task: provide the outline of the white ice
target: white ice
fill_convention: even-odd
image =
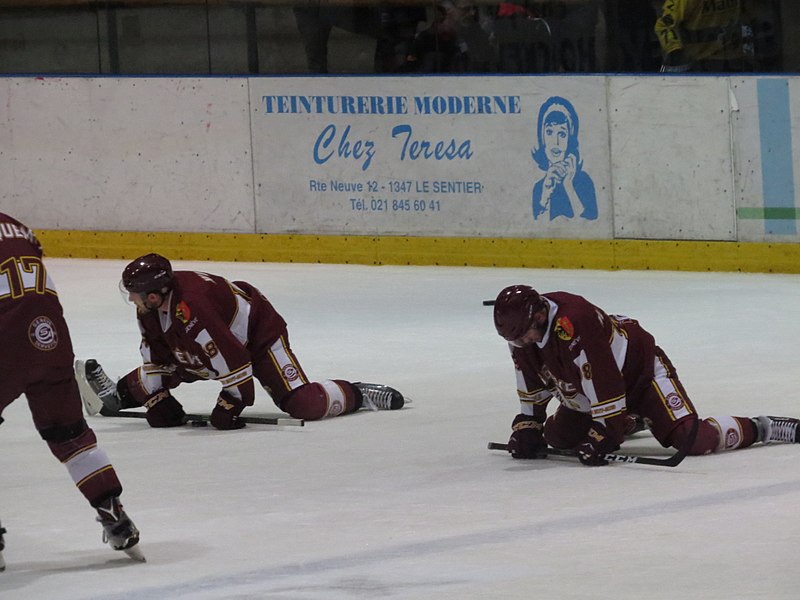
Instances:
[[[512,367],[505,343],[494,332],[490,309],[481,305],[508,284],[530,283],[542,291],[561,289],[582,294],[609,311],[638,318],[669,354],[701,415],[800,415],[798,343],[800,336],[800,276],[776,275],[176,262],[177,267],[210,271],[256,284],[287,319],[292,345],[309,376],[380,382],[397,387],[414,401],[402,411],[367,412],[299,427],[252,426],[237,433],[188,428],[154,430],[138,419],[88,418],[124,483],[124,505],[140,529],[147,564],[136,563],[104,545],[93,512],[35,432],[23,397],[10,406],[0,429],[0,519],[7,530],[6,571],[0,574],[1,599],[326,599],[671,600],[796,599],[800,585],[796,572],[800,541],[800,445],[776,445],[684,460],[677,468],[619,465],[590,469],[569,460],[519,461],[486,449],[488,441],[505,441],[518,406]],[[78,358],[97,358],[109,374],[120,377],[139,362],[135,317],[116,289],[123,261],[51,259],[47,262],[61,294]],[[205,382],[182,386],[175,394],[191,412],[210,411],[219,385]],[[663,456],[670,453],[645,434],[625,443],[624,452]],[[261,389],[250,414],[276,414],[277,410]]]

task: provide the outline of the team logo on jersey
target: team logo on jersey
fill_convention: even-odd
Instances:
[[[31,344],[40,351],[51,351],[57,347],[58,343],[58,337],[55,325],[47,316],[39,316],[31,322],[28,332]]]
[[[564,341],[568,341],[572,339],[574,335],[574,328],[571,322],[566,316],[558,318],[556,322],[555,328],[555,332],[559,339]]]
[[[666,397],[666,402],[668,407],[673,411],[675,411],[683,407],[683,401],[681,397],[675,392],[670,392]]]
[[[724,440],[725,438],[725,449],[732,449],[738,447],[740,443],[740,435],[738,431],[734,428],[729,428],[725,433]]]
[[[289,382],[297,380],[299,376],[297,369],[293,365],[289,364],[282,367],[282,371],[284,379]]]
[[[175,315],[185,326],[191,318],[191,312],[188,306],[182,299],[177,305],[175,311]]]
[[[329,408],[326,414],[327,417],[337,416],[342,413],[344,408],[341,402],[336,400],[331,403]]]

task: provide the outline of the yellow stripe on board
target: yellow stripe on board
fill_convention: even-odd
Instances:
[[[159,232],[155,233],[45,230],[36,232],[50,257],[132,259],[149,252],[158,252],[173,260],[398,265],[478,266],[614,270],[731,271],[777,273],[800,273],[800,244],[675,241],[522,239],[374,236],[187,233]]]

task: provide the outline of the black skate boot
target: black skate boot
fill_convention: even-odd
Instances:
[[[145,563],[145,558],[138,547],[139,539],[139,531],[125,512],[118,497],[113,497],[103,502],[97,509],[98,515],[97,519],[102,525],[104,530],[103,539],[115,550],[121,550],[134,559]]]
[[[122,402],[117,392],[117,386],[107,375],[95,359],[88,359],[87,361],[75,360],[75,372],[83,402],[87,413],[91,416],[99,413],[105,416],[111,416],[122,409]]]
[[[395,389],[385,385],[359,382],[356,382],[352,385],[361,392],[364,407],[374,411],[379,410],[397,410],[404,406],[405,400],[402,394]]]
[[[781,442],[786,443],[800,443],[800,420],[789,417],[759,416],[752,419],[756,425],[758,430],[757,441],[765,443]]]

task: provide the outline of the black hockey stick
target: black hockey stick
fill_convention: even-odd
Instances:
[[[304,420],[287,417],[270,417],[248,416],[241,416],[237,418],[246,424],[256,424],[286,426],[304,426]],[[184,424],[188,424],[198,427],[202,427],[208,424],[210,417],[209,415],[193,414],[186,414],[184,418]],[[120,411],[105,416],[113,417],[136,418],[143,419],[147,417],[145,412],[127,411]]]
[[[670,467],[678,466],[688,454],[694,444],[699,426],[699,417],[694,423],[691,431],[683,447],[681,448],[671,456],[663,459],[641,456],[636,456],[620,454],[606,454],[604,458],[610,463],[615,462]],[[560,449],[549,447],[545,451],[548,456],[563,456],[577,458],[577,454],[571,450]],[[487,449],[494,450],[507,450],[507,444],[503,443],[490,442]]]
[[[495,300],[484,300],[483,302],[483,306],[492,306],[495,304]]]

